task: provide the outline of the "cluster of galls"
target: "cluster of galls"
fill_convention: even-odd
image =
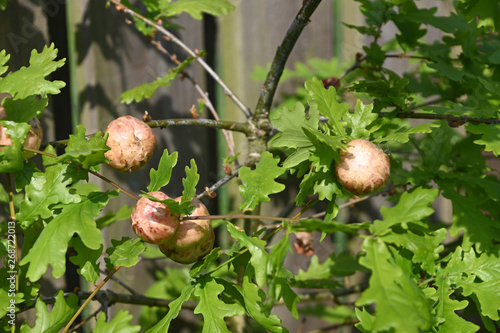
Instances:
[[[136,235],[146,242],[158,245],[161,251],[169,258],[176,262],[184,264],[190,264],[202,258],[212,250],[215,238],[210,219],[184,219],[170,212],[167,206],[159,202],[154,202],[144,197],[139,199],[131,214],[131,225]],[[111,149],[105,153],[105,157],[109,160],[108,165],[121,172],[133,172],[144,166],[152,157],[156,144],[156,139],[152,130],[145,122],[131,116],[123,116],[112,121],[105,130],[108,135],[107,145]],[[199,201],[195,199],[192,204],[196,207],[191,217],[209,215],[207,208]],[[148,194],[160,200],[170,199],[167,195],[159,191],[155,191]],[[180,201],[180,197],[173,200]]]
[[[131,224],[136,235],[146,242],[158,245],[162,253],[174,261],[179,263],[186,264],[194,263],[209,253],[213,248],[215,236],[210,219],[181,219],[176,215],[171,213],[166,205],[162,203],[149,200],[148,198],[142,197],[137,203],[133,210],[131,217]],[[192,203],[196,208],[190,216],[193,217],[210,215],[205,205],[195,199]],[[170,199],[167,195],[160,191],[148,192],[149,195],[161,200]],[[180,197],[173,200],[180,201]]]

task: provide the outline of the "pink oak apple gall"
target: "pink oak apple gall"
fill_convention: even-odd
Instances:
[[[144,122],[132,116],[122,116],[112,121],[106,128],[106,133],[108,133],[107,146],[112,148],[105,153],[105,157],[110,160],[107,165],[121,172],[131,172],[136,171],[146,164],[152,157],[156,144],[156,138],[151,128]]]
[[[168,241],[174,234],[179,224],[179,220],[177,216],[171,213],[167,206],[162,203],[152,201],[145,197],[141,197],[136,204],[131,215],[131,224],[132,228],[138,237],[147,242],[154,244],[160,244]],[[167,195],[160,191],[148,192],[149,195],[161,200],[170,199]]]
[[[353,194],[358,195],[365,195],[374,192],[383,186],[386,182],[390,174],[390,161],[388,155],[376,145],[365,139],[356,139],[351,141],[346,145],[350,146],[345,150],[340,151],[341,162],[335,164],[335,171],[338,179],[344,188]]]

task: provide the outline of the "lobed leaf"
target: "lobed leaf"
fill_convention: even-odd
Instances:
[[[42,114],[44,109],[48,104],[48,97],[37,98],[37,96],[32,95],[21,99],[5,98],[2,101],[2,105],[4,106],[6,113],[6,119],[21,123],[22,122],[27,122],[34,117],[40,117]]]
[[[20,330],[21,333],[56,333],[60,331],[72,317],[76,312],[78,308],[78,297],[74,294],[70,294],[66,300],[64,296],[64,293],[61,289],[57,294],[55,304],[51,312],[49,314],[47,306],[40,298],[36,304],[36,320],[35,325],[32,329],[27,323],[23,323]]]
[[[205,13],[214,16],[226,15],[235,8],[229,1],[225,0],[179,0],[172,3],[168,1],[170,4],[165,9],[167,16],[171,16],[178,15],[184,12],[189,14],[194,18],[200,20],[204,17],[201,15]]]
[[[418,235],[408,230],[407,232],[402,234],[396,233],[391,233],[381,236],[384,242],[394,244],[405,248],[411,251],[413,255],[412,260],[413,262],[421,264],[422,269],[431,274],[435,274],[437,269],[436,262],[439,258],[439,254],[444,250],[444,246],[441,244],[447,236],[447,231],[444,227],[433,232],[427,233],[429,234]]]
[[[358,99],[353,113],[346,112],[346,122],[348,126],[351,130],[350,136],[354,139],[363,138],[368,138],[372,132],[368,127],[378,118],[378,114],[372,112],[373,108],[373,104],[364,105],[362,101]]]
[[[285,189],[285,185],[276,182],[275,179],[280,176],[285,172],[284,168],[278,166],[279,158],[274,159],[272,153],[266,151],[261,154],[261,159],[257,164],[255,169],[253,170],[245,166],[240,168],[239,176],[244,185],[240,185],[239,190],[244,199],[244,200],[239,207],[241,211],[252,211],[260,203],[270,201],[269,195],[281,192]]]
[[[369,286],[356,302],[356,306],[370,305],[376,303],[375,319],[372,324],[371,332],[380,332],[393,329],[398,332],[406,332],[410,333],[415,332],[425,331],[429,329],[433,323],[430,308],[427,300],[414,281],[409,278],[397,264],[393,261],[392,256],[382,239],[367,237],[363,243],[362,249],[366,252],[366,256],[360,259],[360,263],[372,271],[369,281]]]
[[[220,299],[220,295],[224,289],[224,287],[216,282],[216,280],[207,275],[199,279],[194,291],[195,296],[199,297],[199,302],[197,306],[194,310],[194,314],[202,314],[204,319],[202,333],[231,333],[227,327],[224,318],[237,316],[245,313],[244,309],[237,303],[226,304]]]
[[[381,213],[384,220],[375,220],[370,230],[373,234],[379,234],[395,225],[402,225],[405,229],[408,222],[418,222],[432,214],[435,211],[430,207],[437,197],[439,193],[439,189],[434,189],[432,190],[419,187],[410,192],[403,192],[397,205],[393,207],[389,208],[385,206],[381,207]]]
[[[67,85],[62,81],[57,80],[53,81],[44,80],[47,76],[59,68],[63,66],[65,62],[65,58],[54,62],[58,52],[53,43],[48,48],[46,45],[40,54],[36,50],[32,50],[30,58],[30,67],[22,67],[18,70],[9,74],[0,81],[0,92],[8,93],[16,99],[22,99],[34,95],[40,95],[44,97],[48,94],[56,94],[60,93],[60,89]],[[3,66],[0,71],[5,71]]]
[[[256,237],[252,237],[248,236],[242,231],[237,230],[232,223],[227,222],[227,229],[231,235],[233,237],[239,240],[240,243],[247,248],[251,254],[250,263],[255,269],[256,281],[259,286],[264,286],[267,280],[267,276],[268,262],[269,254],[265,251],[266,242]]]
[[[336,99],[336,91],[334,87],[330,87],[327,91],[324,86],[323,82],[316,78],[312,78],[310,81],[306,81],[305,86],[307,92],[309,96],[309,105],[316,104],[320,114],[322,114],[329,119],[329,123],[332,127],[336,135],[346,137],[347,135],[344,126],[344,118],[349,109],[349,104],[345,103],[338,103]]]
[[[100,264],[98,261],[102,254],[103,247],[102,245],[97,249],[90,249],[85,246],[79,237],[75,237],[70,240],[70,244],[77,253],[77,255],[69,257],[69,260],[74,264],[80,267],[77,271],[80,275],[84,277],[88,282],[93,283],[97,282],[101,273],[99,268]]]
[[[284,161],[283,166],[286,168],[291,168],[296,166],[302,162],[308,160],[310,153],[310,149],[314,146],[304,131],[304,127],[317,128],[319,120],[319,114],[316,106],[311,106],[307,115],[303,104],[298,101],[293,109],[283,108],[273,112],[270,116],[270,121],[280,132],[275,135],[269,142],[269,146],[277,148],[294,149],[294,152]]]
[[[192,294],[195,290],[195,284],[188,284],[182,291],[180,296],[169,304],[169,310],[166,316],[155,325],[146,331],[146,333],[161,333],[168,332],[170,325],[171,321],[177,317],[179,313],[182,308],[182,304],[190,299]]]
[[[17,220],[22,222],[23,227],[29,226],[32,223],[39,217],[47,219],[53,216],[51,206],[59,203],[68,205],[77,203],[81,201],[80,195],[73,193],[68,186],[74,182],[74,178],[78,175],[76,168],[70,165],[58,164],[50,165],[46,164],[45,172],[41,172],[37,171],[32,174],[31,182],[25,187],[25,200],[20,204],[19,212],[16,216]],[[51,153],[55,150],[49,145],[45,151]]]
[[[6,127],[5,134],[11,139],[12,145],[0,147],[1,148],[0,155],[0,173],[13,173],[22,170],[24,166],[24,159],[22,153],[22,144],[26,136],[30,129],[30,126],[26,123],[17,123],[12,121],[0,120],[0,126]]]
[[[26,274],[30,281],[37,281],[47,270],[49,264],[53,267],[52,274],[55,278],[59,278],[64,274],[66,267],[66,255],[68,244],[75,233],[79,235],[84,245],[90,249],[99,249],[103,240],[101,233],[93,219],[96,218],[100,211],[107,203],[112,198],[118,196],[118,191],[111,192],[94,192],[82,198],[80,203],[70,203],[66,204],[61,207],[61,213],[53,218],[42,231],[40,235],[30,249],[27,255],[22,258],[20,265],[30,264]]]
[[[496,156],[500,156],[500,124],[470,124],[465,127],[469,132],[474,134],[481,135],[481,138],[474,141],[475,144],[485,146],[484,151],[490,151]]]
[[[242,284],[242,293],[244,297],[246,310],[250,316],[266,329],[273,333],[288,333],[287,329],[281,326],[281,320],[277,315],[264,311],[262,303],[265,299],[265,292],[252,282],[254,275],[254,268],[249,265],[245,271]]]
[[[108,135],[98,132],[90,136],[86,136],[86,131],[84,125],[78,125],[76,129],[77,134],[70,135],[64,154],[59,157],[61,163],[72,161],[77,162],[85,168],[89,168],[107,162],[107,160],[104,156],[104,153],[110,149],[106,144]]]
[[[150,169],[150,183],[147,188],[149,192],[157,191],[168,184],[170,181],[173,169],[177,163],[178,157],[178,152],[173,152],[172,154],[168,154],[168,150],[165,148],[159,162],[158,166],[158,170]]]
[[[118,266],[129,267],[135,266],[139,261],[139,255],[146,250],[146,247],[140,238],[136,238],[122,237],[122,240],[111,240],[112,246],[105,251],[109,256],[109,258],[105,258],[106,264],[108,269],[110,270]]]
[[[96,325],[93,331],[95,333],[138,333],[142,327],[138,326],[131,326],[130,323],[133,319],[133,315],[129,314],[127,310],[119,310],[113,318],[108,322],[106,320],[106,316],[102,311],[99,315],[96,322]]]

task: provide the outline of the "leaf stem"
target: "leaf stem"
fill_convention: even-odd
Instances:
[[[62,333],[66,333],[75,320],[77,319],[80,314],[86,306],[94,297],[98,292],[106,283],[122,266],[118,266],[111,270],[110,272],[101,283],[98,284],[92,293],[80,307],[78,310],[67,324],[62,332]]]
[[[186,53],[195,58],[198,63],[205,69],[224,90],[225,94],[231,98],[231,99],[245,115],[248,119],[252,116],[249,108],[244,105],[241,101],[229,88],[221,79],[217,74],[203,59],[199,57],[197,53],[190,48],[174,35],[167,30],[161,25],[157,24],[154,22],[128,8],[116,0],[106,0],[112,3],[116,6],[116,10],[121,11],[136,18],[159,31],[166,36],[169,40],[173,42],[182,48]]]

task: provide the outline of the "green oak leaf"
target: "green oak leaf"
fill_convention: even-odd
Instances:
[[[255,169],[253,170],[245,166],[240,168],[239,176],[244,185],[240,185],[239,190],[244,199],[244,200],[239,207],[241,211],[252,211],[260,203],[270,201],[269,195],[281,192],[285,189],[285,185],[276,182],[275,179],[280,176],[285,172],[284,168],[278,166],[279,158],[274,158],[271,152],[266,151],[262,153],[260,161],[257,164]]]
[[[273,333],[288,333],[287,329],[281,326],[281,320],[277,315],[264,311],[263,303],[266,298],[264,291],[251,281],[254,277],[254,270],[252,266],[248,265],[246,268],[242,285],[242,293],[244,297],[246,309],[249,315],[267,330]]]
[[[182,308],[182,304],[190,299],[192,294],[195,290],[195,284],[188,284],[182,291],[180,296],[169,304],[169,310],[166,316],[162,319],[155,325],[146,331],[146,333],[161,333],[168,332],[171,321],[177,317],[179,313]]]
[[[44,109],[48,104],[48,97],[38,98],[32,94],[32,96],[28,96],[22,99],[4,98],[2,101],[2,105],[4,106],[6,113],[6,118],[4,119],[11,120],[17,122],[27,122],[34,117],[40,117],[42,114]]]
[[[436,260],[439,259],[439,254],[444,250],[444,246],[441,244],[445,239],[447,235],[447,231],[444,227],[429,234],[418,235],[410,231],[403,234],[391,233],[380,237],[387,243],[392,243],[410,250],[413,254],[412,261],[416,263],[421,263],[422,269],[432,274],[435,274],[437,266],[436,265]]]
[[[73,181],[73,179],[76,175],[77,171],[75,167],[67,164],[56,164],[52,165],[46,165],[46,172],[34,172],[32,176],[30,184],[25,187],[26,194],[25,199],[21,204],[19,212],[16,216],[17,220],[22,222],[23,227],[29,226],[36,218],[40,217],[44,219],[50,218],[53,214],[51,209],[51,205],[58,204],[74,204],[80,202],[80,195],[72,192],[69,186]],[[52,146],[48,146],[46,152],[53,152]]]
[[[397,332],[406,332],[410,333],[414,332],[427,331],[432,324],[431,310],[427,300],[422,292],[417,286],[415,282],[405,275],[401,267],[395,263],[389,250],[384,242],[379,238],[368,237],[363,242],[362,249],[366,252],[366,256],[360,259],[360,263],[372,271],[369,281],[369,286],[356,302],[357,306],[369,305],[376,302],[375,320],[374,320],[371,332],[381,332],[393,329]]]
[[[79,237],[75,237],[71,239],[69,244],[76,250],[77,254],[76,256],[69,257],[69,260],[74,264],[80,267],[77,271],[80,275],[84,277],[87,281],[91,283],[95,283],[99,279],[100,273],[100,263],[96,261],[98,261],[102,254],[103,247],[102,245],[97,249],[90,249],[85,246]]]
[[[165,149],[159,162],[158,166],[158,170],[150,169],[150,183],[147,188],[149,192],[157,191],[168,184],[170,181],[172,173],[172,170],[175,166],[177,164],[178,154],[176,151],[169,155],[167,149]]]
[[[245,313],[244,309],[237,303],[224,303],[219,296],[223,291],[225,287],[217,283],[215,279],[207,275],[206,275],[199,279],[193,294],[199,298],[199,302],[197,306],[194,310],[194,314],[202,314],[204,319],[202,333],[231,333],[227,327],[224,318],[237,316]]]
[[[355,308],[355,312],[357,317],[360,321],[359,323],[355,324],[355,327],[362,332],[367,333],[373,332],[372,331],[372,329],[376,319],[373,315],[371,315],[364,307],[361,309]]]
[[[6,51],[5,49],[0,51],[0,75],[2,75],[7,72],[8,68],[9,67],[4,65],[10,60],[10,55],[6,53]],[[1,0],[4,1],[6,0]],[[1,77],[0,79],[1,81]]]
[[[333,161],[340,162],[339,150],[347,148],[347,145],[342,142],[342,137],[329,135],[311,127],[304,125],[304,131],[310,140],[314,147],[311,150],[311,155],[309,159],[316,168],[321,168],[325,171],[330,171],[330,168]]]
[[[54,62],[58,52],[53,43],[48,48],[46,45],[40,54],[35,49],[31,53],[29,67],[22,67],[18,70],[9,74],[0,81],[0,92],[8,93],[16,99],[22,99],[34,95],[59,94],[61,88],[65,87],[65,82],[57,80],[53,81],[44,80],[47,76],[59,68],[63,66],[65,62],[65,58]]]
[[[471,133],[481,135],[481,138],[474,141],[475,144],[485,146],[484,150],[493,152],[494,156],[500,156],[500,124],[470,124],[465,127]]]
[[[35,305],[37,318],[33,329],[27,323],[23,323],[20,330],[21,333],[57,333],[65,326],[76,312],[78,308],[78,297],[74,294],[70,294],[66,300],[64,296],[64,293],[61,289],[57,294],[55,304],[51,312],[49,314],[47,306],[40,298]]]
[[[81,202],[62,205],[60,214],[54,217],[45,227],[27,254],[21,261],[20,265],[30,264],[26,274],[30,281],[37,281],[47,270],[49,263],[53,268],[52,273],[55,278],[59,278],[64,274],[66,267],[66,255],[68,244],[75,233],[79,235],[83,243],[87,248],[96,250],[99,249],[103,240],[101,233],[93,219],[96,218],[100,211],[107,203],[111,199],[118,196],[118,191],[111,192],[94,192],[85,197],[82,197]]]
[[[252,237],[248,236],[243,232],[236,229],[233,224],[227,222],[227,229],[231,235],[233,237],[239,240],[240,243],[247,248],[251,254],[250,263],[255,269],[256,281],[259,286],[264,286],[267,280],[268,270],[267,272],[269,254],[265,251],[266,242],[256,237]]]
[[[158,77],[155,81],[147,83],[142,84],[131,89],[127,90],[120,95],[121,103],[130,104],[135,101],[136,102],[140,102],[144,99],[147,99],[152,97],[158,88],[163,87],[170,86],[172,81],[177,77],[177,72],[173,71],[168,73],[162,77]]]
[[[357,100],[356,107],[355,105],[354,113],[347,112],[345,117],[348,126],[351,130],[350,136],[354,139],[363,138],[368,138],[372,132],[368,128],[378,117],[377,113],[372,113],[373,108],[373,104],[364,105],[361,100]]]
[[[437,328],[439,333],[470,333],[477,332],[480,328],[476,325],[467,321],[455,312],[461,310],[468,306],[469,302],[465,300],[460,301],[452,299],[451,296],[455,291],[450,284],[450,280],[439,274],[436,280],[437,291],[436,292],[436,296],[438,296],[438,301],[435,307],[436,309],[436,316],[440,322],[442,321]]]
[[[130,219],[132,211],[133,211],[133,207],[129,207],[128,205],[122,205],[116,212],[110,211],[108,211],[103,215],[96,219],[96,224],[99,229],[101,229],[107,226],[109,226],[116,222]]]
[[[496,321],[500,320],[498,301],[500,297],[500,261],[498,255],[500,252],[500,246],[496,245],[490,253],[482,253],[478,258],[473,249],[464,253],[463,258],[466,268],[463,272],[473,276],[466,278],[462,278],[456,282],[462,289],[464,296],[475,295],[480,304],[479,308],[482,315],[486,316]],[[474,276],[481,280],[474,279]]]
[[[317,171],[311,170],[303,178],[299,186],[300,189],[298,194],[295,199],[298,206],[305,205],[309,196],[314,194],[318,194],[318,199],[321,200],[335,201],[336,195],[342,195],[342,191],[333,172],[329,171],[315,170]]]
[[[6,281],[3,288],[6,289],[0,289],[0,317],[5,318],[7,313],[11,308],[7,308],[12,306],[11,300],[15,300],[15,304],[19,304],[24,303],[25,299],[23,293],[16,293],[12,298],[12,294],[8,290],[11,280],[6,280],[6,278],[11,277],[8,275],[0,274],[0,277],[5,279],[3,281]],[[15,311],[19,311],[19,307],[15,306]]]
[[[110,257],[105,259],[108,270],[115,268],[118,266],[129,267],[135,266],[139,261],[139,255],[146,250],[146,246],[141,240],[140,238],[136,238],[122,237],[122,240],[111,240],[112,246],[105,251]]]
[[[308,95],[309,105],[316,104],[320,114],[322,114],[329,119],[329,123],[332,127],[336,135],[346,137],[347,135],[345,129],[344,130],[345,123],[343,119],[348,112],[349,108],[349,104],[345,103],[338,103],[336,99],[336,91],[334,87],[331,87],[327,90],[321,80],[314,77],[310,81],[306,81],[305,86]]]
[[[225,0],[179,0],[175,2],[169,2],[169,5],[165,9],[167,16],[174,16],[186,12],[194,18],[200,20],[203,18],[202,14],[205,13],[214,16],[226,15],[235,8],[229,1]]]
[[[438,180],[438,184],[443,190],[443,196],[451,200],[453,207],[453,223],[450,229],[450,235],[455,236],[462,231],[464,240],[462,245],[465,250],[469,250],[472,244],[476,244],[478,250],[482,252],[493,246],[494,241],[500,239],[500,227],[492,217],[483,214],[479,208],[480,201],[470,196],[466,197],[461,195],[454,189],[452,184],[443,180]]]
[[[191,159],[190,163],[191,167],[190,169],[187,165],[185,168],[186,177],[182,179],[183,191],[180,205],[182,206],[189,207],[193,199],[196,194],[196,187],[199,181],[200,177],[198,171],[197,166],[194,159]],[[192,213],[192,210],[186,214],[188,215]],[[194,205],[193,208],[194,211]]]
[[[108,322],[106,320],[106,316],[102,311],[99,315],[97,319],[96,325],[93,331],[95,333],[136,333],[140,331],[141,327],[136,325],[137,326],[131,326],[130,323],[133,319],[133,315],[129,314],[127,310],[119,310],[117,314]]]
[[[430,206],[436,199],[439,193],[439,189],[434,189],[432,190],[419,187],[410,192],[404,192],[401,196],[398,204],[390,208],[385,206],[381,207],[381,213],[384,220],[375,220],[370,230],[373,234],[380,234],[395,225],[401,225],[405,228],[407,223],[414,222],[418,222],[431,215],[434,211]]]
[[[103,154],[110,149],[106,144],[107,138],[107,134],[103,134],[99,132],[87,137],[85,127],[82,125],[78,125],[76,129],[77,133],[69,136],[68,143],[64,154],[59,157],[61,163],[69,161],[73,161],[77,162],[86,168],[98,165],[107,161]]]
[[[280,131],[269,141],[269,145],[276,148],[293,149],[293,153],[284,161],[283,166],[288,169],[296,166],[302,162],[308,160],[310,153],[310,149],[314,146],[304,131],[304,126],[317,129],[319,120],[319,113],[316,105],[312,106],[306,115],[304,104],[298,102],[293,109],[283,108],[271,113],[270,118],[271,123]]]
[[[295,276],[295,281],[320,280],[334,282],[331,278],[335,276],[340,277],[353,275],[358,271],[366,271],[366,269],[358,263],[356,259],[348,254],[342,253],[337,256],[334,252],[330,256],[325,259],[323,263],[319,263],[319,258],[315,255],[311,257],[311,260],[307,271],[300,269]],[[336,285],[339,284],[335,281]]]
[[[6,120],[1,120],[0,125],[6,128],[5,133],[10,139],[12,143],[12,145],[0,147],[1,148],[0,155],[0,173],[13,173],[22,170],[24,166],[24,158],[22,152],[22,145],[26,136],[30,129],[30,125],[26,123],[18,123]]]

